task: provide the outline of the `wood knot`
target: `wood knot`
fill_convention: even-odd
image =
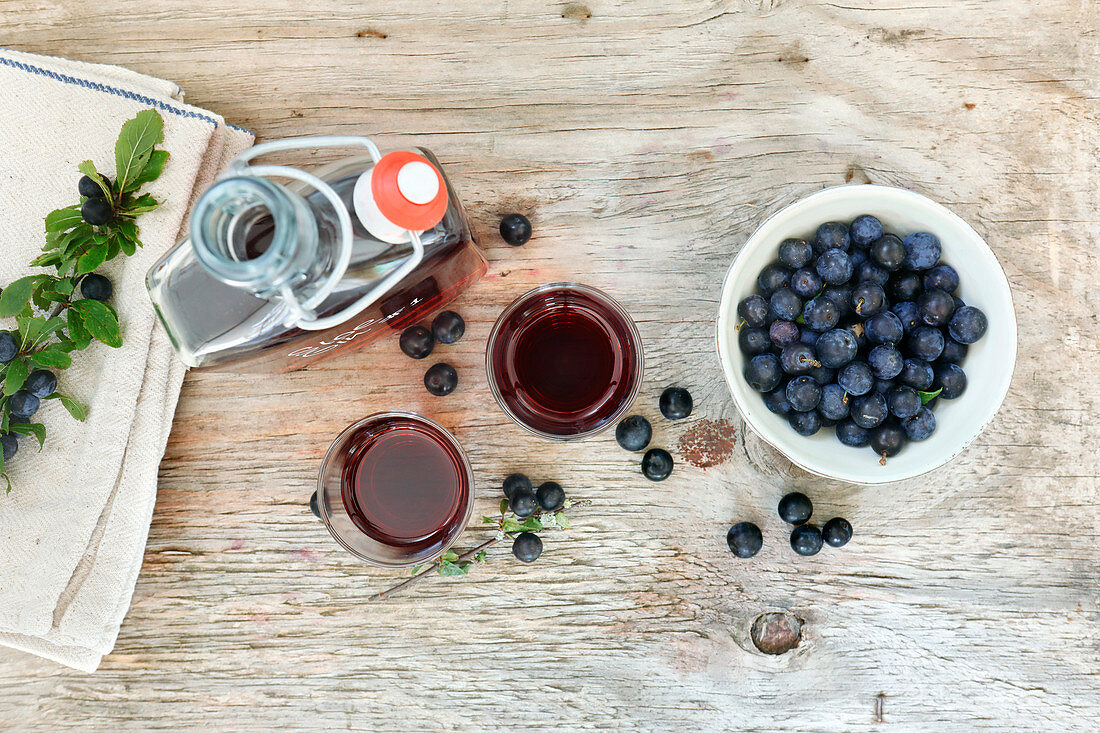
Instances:
[[[561,17],[565,19],[586,20],[592,17],[590,9],[585,5],[578,3],[569,3],[562,9]]]
[[[758,650],[766,654],[773,655],[783,654],[798,646],[801,639],[802,621],[791,614],[778,612],[772,612],[760,615],[755,620],[751,628],[751,638]]]
[[[373,38],[384,39],[388,38],[388,34],[382,32],[371,28],[367,28],[357,32],[355,35],[360,38],[368,37]]]
[[[846,183],[855,183],[866,184],[872,182],[870,177],[862,166],[857,163],[852,163],[849,167],[845,175],[844,179]]]

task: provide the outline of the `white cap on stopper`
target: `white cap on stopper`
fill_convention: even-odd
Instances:
[[[427,204],[433,201],[439,193],[439,178],[434,168],[427,163],[416,161],[407,163],[400,168],[397,175],[397,187],[402,196],[414,204]]]

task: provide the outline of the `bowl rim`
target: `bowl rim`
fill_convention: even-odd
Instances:
[[[1011,285],[1000,261],[981,235],[963,219],[945,206],[924,195],[905,188],[875,184],[844,184],[825,188],[791,202],[766,217],[740,247],[724,276],[715,327],[715,344],[728,390],[741,417],[756,435],[802,469],[814,475],[858,485],[871,486],[894,483],[924,475],[945,465],[955,459],[983,432],[999,411],[1008,393],[1014,374],[1018,352],[1018,329]],[[810,466],[807,461],[791,455],[772,440],[743,406],[734,385],[734,380],[743,378],[726,357],[730,316],[736,309],[733,275],[738,265],[757,237],[778,219],[790,215],[792,211],[816,203],[818,199],[843,198],[856,191],[867,192],[929,207],[970,233],[996,264],[999,275],[998,285],[1002,287],[1009,306],[1005,317],[1011,337],[1009,366],[997,390],[996,399],[992,400],[979,424],[955,449],[940,460],[921,469],[894,476],[885,476],[880,480],[855,479],[842,473],[826,472],[819,466]]]

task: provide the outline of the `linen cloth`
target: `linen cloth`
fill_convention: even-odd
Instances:
[[[114,178],[114,145],[122,124],[143,109],[157,109],[164,121],[164,148],[171,155],[159,179],[143,188],[164,204],[138,218],[143,246],[133,257],[122,256],[100,268],[115,284],[111,303],[119,314],[124,346],[116,350],[97,342],[83,352],[74,352],[72,367],[59,373],[59,390],[88,406],[86,422],[73,420],[57,400],[44,401],[34,420],[45,424],[48,438],[41,453],[34,438],[20,438],[19,452],[6,467],[14,487],[6,496],[0,487],[0,644],[25,650],[85,671],[94,671],[113,646],[130,603],[142,560],[155,498],[158,467],[163,455],[185,369],[173,353],[166,332],[158,324],[146,291],[145,273],[181,235],[190,206],[233,156],[253,144],[252,134],[207,111],[184,104],[178,85],[119,68],[0,50],[0,286],[39,270],[28,265],[44,244],[44,214],[77,202],[78,163],[90,158],[101,172]],[[0,328],[14,328],[14,322],[2,322]]]

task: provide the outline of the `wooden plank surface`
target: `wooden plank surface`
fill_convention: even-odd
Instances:
[[[426,395],[421,369],[389,343],[279,378],[192,373],[186,382],[166,457],[144,567],[115,652],[90,677],[8,649],[0,653],[0,728],[7,730],[293,729],[464,730],[522,727],[539,730],[1096,730],[1100,723],[1100,539],[1097,239],[1100,204],[1097,14],[1094,0],[789,0],[398,3],[270,0],[119,2],[2,0],[0,46],[121,65],[181,83],[192,101],[268,138],[312,133],[366,133],[395,145],[426,144],[443,159],[492,261],[488,277],[460,301],[468,335],[446,355],[460,370],[460,389],[445,400]],[[713,342],[720,279],[739,247],[766,215],[810,192],[847,180],[913,187],[962,214],[995,249],[1013,286],[1021,343],[1014,385],[998,418],[960,458],[925,478],[864,490],[808,477],[745,431],[722,380]],[[521,568],[499,547],[467,579],[435,579],[380,605],[364,602],[396,577],[343,554],[306,508],[321,454],[334,434],[352,420],[385,407],[421,411],[455,431],[478,475],[478,515],[495,504],[502,475],[519,468],[591,500],[567,538],[552,537],[539,563]],[[649,485],[609,435],[570,447],[539,442],[508,423],[487,391],[482,365],[485,337],[500,308],[531,286],[567,277],[608,289],[634,313],[644,338],[648,372],[638,411],[654,418],[660,389],[677,382],[695,394],[697,413],[682,425],[656,421],[656,439],[680,459],[671,480]],[[846,515],[858,535],[846,550],[796,559],[773,512],[777,498],[794,487],[812,494],[821,516]],[[805,622],[803,643],[788,655],[764,656],[748,639],[752,620],[765,611],[788,611]],[[767,546],[755,561],[736,561],[725,548],[723,534],[739,518],[760,522]],[[515,209],[531,216],[537,235],[524,249],[510,249],[493,233],[500,213]],[[691,436],[710,429],[730,444],[701,457]],[[485,534],[472,529],[460,544],[473,547]]]

